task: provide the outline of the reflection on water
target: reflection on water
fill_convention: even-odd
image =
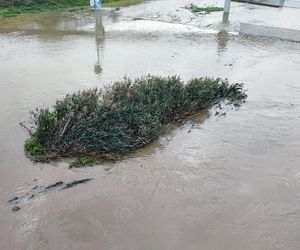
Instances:
[[[217,49],[218,55],[222,55],[227,49],[227,44],[230,39],[230,36],[227,31],[223,30],[219,32],[218,31],[217,38]]]
[[[102,20],[102,15],[101,10],[96,10],[95,13],[95,22],[96,20],[95,27],[95,36],[97,55],[97,60],[94,67],[94,71],[97,75],[101,74],[101,73],[103,70],[101,66],[101,60],[103,57],[103,49],[105,37],[105,33],[104,26]],[[101,56],[100,54],[101,51]]]
[[[223,16],[221,24],[220,30],[217,35],[217,41],[218,47],[217,45],[218,51],[218,55],[220,55],[226,51],[227,49],[227,44],[230,39],[230,36],[227,30],[229,23],[228,18],[229,20],[229,13],[223,13]]]
[[[224,24],[228,24],[229,22],[229,13],[223,13],[222,23]]]

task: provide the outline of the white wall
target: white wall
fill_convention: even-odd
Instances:
[[[300,8],[300,0],[285,0],[284,3],[284,7],[287,7]]]
[[[239,0],[242,2],[252,3],[266,5],[272,6],[276,6],[278,7],[280,6],[281,0]]]

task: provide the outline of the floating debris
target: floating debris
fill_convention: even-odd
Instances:
[[[44,189],[44,191],[48,191],[54,188],[60,187],[65,183],[61,181],[60,181],[58,182],[57,182],[48,186]]]
[[[87,178],[85,179],[75,180],[71,182],[65,183],[63,181],[59,181],[55,183],[49,185],[45,187],[43,186],[39,186],[35,185],[31,190],[31,192],[29,192],[21,196],[15,196],[7,201],[9,204],[13,204],[12,211],[17,211],[21,208],[15,204],[25,204],[32,200],[34,198],[53,190],[62,190],[72,188],[80,184],[82,184],[90,181],[94,178]]]
[[[18,201],[20,199],[18,197],[14,197],[12,198],[6,202],[10,203],[14,203]]]
[[[71,188],[77,185],[85,183],[93,179],[89,178],[88,179],[84,179],[70,182],[71,183],[67,183],[63,188],[62,186],[62,189],[66,189]]]
[[[15,212],[21,209],[20,207],[15,205],[16,206],[13,206],[11,210],[14,212]]]

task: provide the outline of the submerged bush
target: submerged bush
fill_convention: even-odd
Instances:
[[[33,156],[40,155],[44,152],[46,156],[50,156],[54,158],[62,156],[96,156],[108,154],[124,154],[146,145],[161,134],[166,126],[183,120],[192,115],[225,99],[236,105],[242,104],[246,97],[242,84],[235,84],[231,85],[225,80],[209,78],[194,78],[185,85],[178,76],[166,77],[148,76],[133,80],[126,79],[102,90],[98,89],[92,89],[69,94],[62,100],[58,100],[52,109],[38,109],[32,112],[31,122],[35,124],[35,130],[26,145],[32,145],[28,142],[34,141],[36,145],[40,145],[43,150],[37,154],[32,151],[32,146],[24,146],[27,153]]]

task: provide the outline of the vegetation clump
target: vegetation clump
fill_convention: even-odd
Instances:
[[[47,11],[55,10],[69,7],[80,6],[84,6],[88,4],[85,0],[57,0],[53,1],[49,0],[0,0],[0,16],[9,17],[11,17],[19,15],[25,13],[31,13]]]
[[[81,91],[72,94],[68,94],[64,99],[58,100],[51,110],[47,109],[37,109],[31,112],[32,115],[30,121],[33,125],[34,130],[31,134],[31,138],[26,141],[25,148],[26,153],[36,161],[61,157],[79,157],[74,166],[79,166],[96,163],[91,159],[97,159],[96,164],[102,160],[112,160],[115,156],[124,155],[146,145],[158,137],[170,125],[188,119],[188,117],[224,100],[238,106],[245,101],[246,97],[242,84],[238,83],[230,85],[227,80],[208,78],[195,78],[185,84],[178,76],[162,77],[149,75],[133,80],[127,78],[103,89],[93,89]]]
[[[25,151],[30,152],[30,154],[34,157],[39,156],[43,156],[45,154],[45,150],[43,145],[36,139],[38,138],[33,137],[29,139],[25,142]]]
[[[32,13],[50,11],[59,10],[67,8],[80,7],[85,7],[89,5],[89,1],[85,0],[0,0],[0,16],[9,17],[13,17],[21,14],[28,13]],[[102,0],[103,5],[107,7],[112,7],[125,6],[142,2],[144,0]]]
[[[185,8],[189,10],[194,13],[211,14],[209,13],[215,12],[222,11],[225,9],[221,7],[209,6],[203,7],[199,7],[193,4],[191,4],[185,7]]]

